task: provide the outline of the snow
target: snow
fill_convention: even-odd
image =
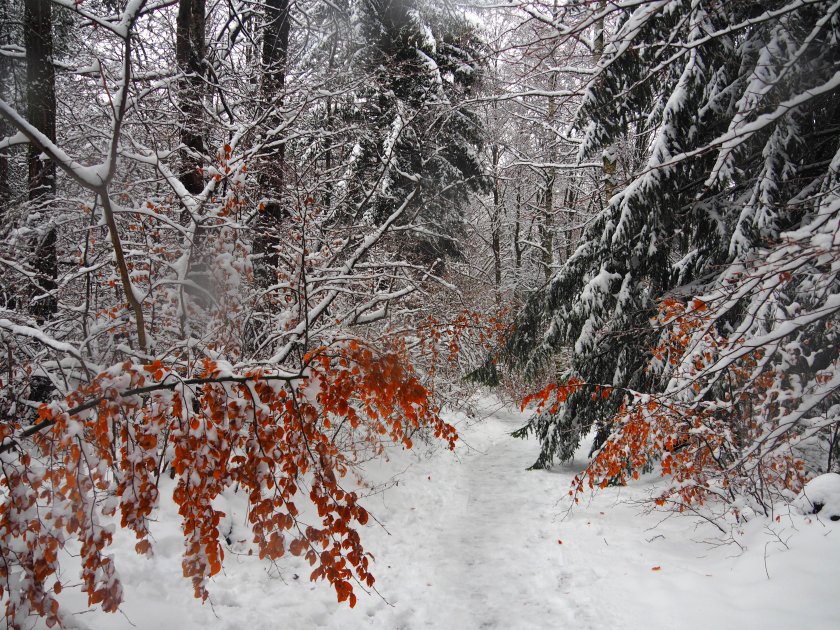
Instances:
[[[648,510],[642,503],[663,482],[652,475],[626,488],[609,488],[570,511],[567,493],[572,478],[583,468],[583,459],[546,471],[527,471],[540,449],[535,441],[516,440],[509,436],[526,418],[489,398],[477,401],[475,418],[462,413],[450,414],[462,437],[456,452],[392,451],[388,461],[367,463],[364,474],[377,490],[362,502],[373,517],[361,536],[374,561],[377,592],[366,595],[356,586],[359,601],[355,609],[339,604],[326,584],[308,582],[309,568],[299,558],[285,557],[274,567],[246,554],[248,536],[242,513],[224,519],[221,527],[229,537],[223,573],[209,581],[210,601],[203,605],[192,597],[192,585],[181,576],[182,535],[175,524],[177,509],[162,497],[162,515],[152,526],[156,554],[150,559],[134,555],[132,537],[118,531],[113,549],[126,593],[122,616],[86,611],[79,589],[66,587],[60,599],[78,627],[150,630],[309,628],[344,629],[486,628],[513,629],[572,627],[579,629],[743,628],[820,630],[840,627],[840,600],[836,595],[840,550],[840,523],[791,510],[777,514],[778,520],[754,518],[731,533],[736,543],[726,544],[717,528],[691,515],[670,516]],[[840,474],[814,480],[805,492],[840,498]],[[63,581],[74,583],[70,560],[65,561]],[[235,506],[239,498],[229,494],[221,502]]]
[[[57,351],[66,353],[80,360],[84,360],[81,354],[73,345],[53,339],[37,328],[33,328],[28,326],[18,325],[8,319],[2,318],[0,321],[0,329],[5,330],[14,335],[32,338],[40,343]]]
[[[840,520],[840,474],[834,473],[828,473],[818,476],[808,482],[798,500],[799,507],[807,514],[818,514],[820,519],[826,519],[834,521]]]

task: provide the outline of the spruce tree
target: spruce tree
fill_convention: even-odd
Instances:
[[[583,138],[581,158],[600,159],[602,152],[625,138],[642,139],[647,149],[646,163],[621,184],[585,232],[579,246],[546,287],[528,302],[504,353],[511,364],[533,374],[545,369],[559,350],[571,349],[571,360],[557,377],[616,386],[610,397],[592,402],[592,389],[580,389],[555,413],[535,417],[519,434],[535,433],[543,444],[537,467],[571,457],[583,436],[597,427],[596,449],[608,436],[611,428],[605,423],[624,400],[623,387],[642,392],[659,392],[667,382],[667,374],[652,364],[650,351],[659,336],[653,320],[659,300],[666,296],[687,297],[714,287],[724,266],[774,243],[783,233],[809,225],[827,188],[836,192],[837,151],[840,134],[840,23],[837,6],[827,2],[693,2],[669,0],[614,11],[615,26],[576,121]],[[731,323],[740,317],[737,308],[726,317]]]
[[[480,78],[479,42],[474,30],[463,20],[443,12],[439,6],[408,0],[361,0],[356,10],[360,49],[356,57],[368,79],[356,95],[357,106],[349,113],[347,122],[362,130],[351,151],[346,177],[349,204],[346,211],[375,224],[384,220],[415,192],[404,222],[412,225],[412,236],[407,239],[407,247],[420,262],[431,263],[443,256],[457,254],[468,193],[486,188],[480,156],[482,128],[479,116],[462,104]]]

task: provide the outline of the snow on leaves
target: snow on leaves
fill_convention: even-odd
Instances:
[[[777,309],[805,287],[817,283],[830,291],[824,271],[814,273],[817,263],[835,258],[820,237],[822,221],[816,221],[814,230],[795,233],[757,262],[737,264],[724,286],[703,299],[695,298],[686,303],[671,297],[662,301],[655,324],[662,330],[660,342],[651,352],[648,369],[671,376],[664,393],[653,394],[589,383],[573,378],[559,384],[554,383],[524,399],[522,408],[535,403],[537,413],[556,414],[573,393],[589,392],[593,400],[618,395],[624,399],[620,409],[608,422],[611,429],[606,442],[598,449],[586,470],[576,477],[569,494],[576,498],[581,491],[625,484],[657,465],[661,473],[672,481],[656,499],[657,505],[670,505],[681,511],[713,499],[723,499],[737,516],[746,509],[769,514],[775,500],[795,497],[813,471],[808,469],[806,451],[826,444],[837,421],[836,395],[838,382],[834,333],[834,299],[810,301],[803,294],[795,312],[788,306],[784,320]],[[743,319],[740,327],[731,320],[737,314]],[[814,343],[819,336],[827,344],[822,348]]]
[[[173,498],[179,509],[184,537],[183,573],[193,582],[196,598],[208,598],[208,579],[220,571],[225,557],[218,525],[224,514],[212,504],[224,490],[234,487],[247,496],[253,541],[261,558],[276,560],[287,552],[304,557],[313,567],[312,580],[325,580],[335,589],[338,600],[356,604],[353,582],[369,587],[375,582],[357,529],[369,520],[355,493],[343,489],[340,482],[364,448],[380,452],[387,441],[410,447],[412,431],[429,428],[452,449],[457,438],[454,428],[440,419],[437,408],[401,353],[378,353],[354,340],[310,351],[300,375],[277,374],[260,370],[235,375],[223,365],[205,359],[192,375],[178,374],[159,361],[144,365],[125,362],[100,374],[61,403],[40,407],[40,431],[23,440],[20,425],[0,424],[3,487],[0,518],[0,592],[5,600],[7,625],[20,628],[30,613],[41,615],[50,626],[63,622],[56,596],[61,592],[59,554],[72,540],[81,544],[82,582],[89,603],[114,612],[121,602],[122,592],[113,559],[104,554],[113,537],[110,519],[118,510],[121,526],[135,532],[137,553],[153,554],[149,523],[159,499],[159,479],[168,472],[176,479]],[[301,521],[299,501],[310,501],[319,516],[316,525]]]

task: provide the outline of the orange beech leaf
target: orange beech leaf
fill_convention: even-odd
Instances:
[[[159,359],[140,366],[125,361],[119,368],[95,376],[91,383],[68,395],[66,409],[85,405],[86,411],[74,416],[43,405],[38,416],[53,423],[50,433],[36,436],[33,442],[42,456],[54,457],[52,469],[33,467],[33,458],[23,452],[16,460],[16,473],[5,480],[10,486],[24,488],[16,506],[2,506],[0,528],[36,504],[44,507],[42,520],[14,530],[50,533],[32,539],[44,562],[28,568],[32,584],[44,583],[57,572],[59,552],[64,540],[74,538],[80,542],[83,586],[91,604],[116,611],[123,596],[112,560],[104,553],[112,539],[97,519],[119,513],[119,525],[135,532],[137,553],[152,554],[150,527],[159,501],[159,475],[171,472],[174,479],[172,493],[184,537],[183,575],[192,581],[196,598],[207,599],[208,579],[221,571],[225,559],[218,528],[224,514],[212,507],[214,500],[230,487],[239,487],[248,501],[248,523],[260,558],[279,559],[287,549],[313,566],[312,579],[328,581],[341,600],[355,606],[351,578],[369,586],[374,583],[357,528],[368,524],[370,514],[358,504],[357,494],[341,489],[339,480],[352,469],[354,454],[340,450],[330,428],[339,423],[327,413],[349,419],[344,428],[374,453],[382,453],[383,438],[410,448],[409,429],[427,428],[453,449],[458,432],[439,417],[439,406],[406,359],[404,348],[378,354],[354,340],[341,346],[314,350],[307,376],[278,388],[262,368],[248,371],[244,379],[226,383],[204,380],[221,378],[223,374],[216,362],[202,358],[193,372],[140,395],[128,392],[175,370]],[[301,478],[309,480],[311,492],[299,500],[311,501],[321,522],[287,543],[280,532],[301,530],[295,498]],[[100,507],[94,497],[111,491],[118,502]],[[317,401],[311,396],[312,384],[317,384]],[[163,452],[172,456],[164,467]]]

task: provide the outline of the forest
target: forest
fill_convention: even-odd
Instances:
[[[119,566],[158,553],[157,528],[171,522],[181,540],[175,551],[180,578],[199,602],[213,605],[213,588],[242,554],[267,567],[306,567],[303,577],[351,608],[376,590],[378,549],[367,544],[370,529],[383,525],[371,509],[372,467],[418,452],[444,458],[480,439],[466,419],[491,398],[516,414],[501,433],[536,445],[517,466],[525,480],[556,470],[572,471],[564,483],[533,486],[549,500],[585,504],[594,495],[654,479],[647,510],[704,523],[723,540],[789,513],[828,525],[840,519],[840,7],[836,0],[145,0],[0,0],[0,599],[7,628],[78,627],[78,607],[119,614],[126,599]],[[821,628],[840,622],[836,604]]]

